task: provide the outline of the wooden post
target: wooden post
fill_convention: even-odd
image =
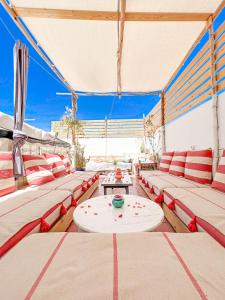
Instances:
[[[77,106],[77,102],[78,96],[76,94],[72,94],[72,119],[73,123],[72,130],[72,138],[73,152],[74,150],[73,157],[73,163],[75,169],[76,167],[76,130],[75,126],[76,116]]]
[[[107,159],[108,145],[108,121],[106,116],[105,118],[105,161]]]
[[[213,174],[215,174],[217,168],[219,157],[219,147],[220,149],[219,140],[219,129],[218,108],[218,102],[217,87],[216,83],[217,79],[216,80],[215,65],[215,45],[213,27],[213,19],[211,16],[208,20],[208,25],[209,41],[210,45],[211,71],[211,75],[212,93],[213,102],[212,100],[213,123]]]
[[[165,152],[166,150],[166,146],[165,129],[165,96],[164,91],[162,91],[161,96],[161,117],[162,133],[162,152]]]

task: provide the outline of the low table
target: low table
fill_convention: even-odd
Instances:
[[[78,205],[74,212],[73,217],[75,223],[82,231],[100,233],[127,233],[138,232],[151,231],[160,225],[164,218],[164,214],[163,211],[159,205],[145,198],[134,195],[124,195],[125,202],[123,207],[118,209],[113,207],[112,204],[113,195],[106,195],[108,196],[103,196],[92,198]]]
[[[104,195],[107,195],[107,188],[112,188],[110,189],[119,188],[125,188],[126,194],[129,194],[129,186],[132,186],[133,184],[132,180],[130,176],[127,172],[123,172],[123,178],[120,180],[116,180],[115,177],[115,173],[109,173],[106,177],[101,184],[104,188]]]

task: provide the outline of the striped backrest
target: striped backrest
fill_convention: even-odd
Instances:
[[[212,185],[212,187],[217,189],[223,192],[225,192],[225,150],[224,150],[218,166],[217,171],[214,178]]]
[[[50,167],[51,170],[53,174],[56,178],[67,175],[67,172],[63,162],[59,155],[55,154],[47,154],[43,155],[45,156],[47,162]]]
[[[13,165],[12,152],[0,152],[0,197],[13,192],[16,191],[16,187],[15,182],[13,171]]]
[[[71,169],[71,162],[68,156],[60,155],[59,155],[62,160],[65,167],[67,173],[70,173]]]
[[[51,181],[55,179],[47,162],[43,156],[37,155],[23,155],[23,159],[25,167],[27,181],[30,186],[38,186]]]
[[[180,176],[184,176],[185,163],[186,161],[187,152],[174,152],[174,153],[171,164],[170,163],[169,173],[173,175]]]
[[[165,172],[169,172],[170,165],[173,157],[174,152],[164,152],[162,155],[160,162],[159,170]]]
[[[210,184],[212,181],[212,157],[213,157],[211,149],[205,149],[207,150],[192,151],[188,151],[187,154],[185,166],[185,178],[189,179],[196,182],[204,184]]]

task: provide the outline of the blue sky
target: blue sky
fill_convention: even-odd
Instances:
[[[65,109],[65,106],[70,106],[71,101],[70,96],[57,96],[55,92],[67,92],[67,90],[56,78],[56,77],[35,51],[30,45],[11,19],[0,5],[0,91],[0,111],[13,115],[13,53],[14,39],[19,39],[24,43],[28,45],[31,57],[29,67],[26,119],[36,119],[27,123],[45,130],[50,130],[50,121],[60,119]],[[138,96],[122,97],[122,99],[111,97],[102,97],[79,97],[78,104],[78,111],[77,115],[78,119],[105,119],[105,117],[110,115],[112,104],[114,102],[111,118],[142,118],[143,114],[147,114],[151,109],[159,100],[158,96]],[[8,27],[13,36],[10,35],[3,23]],[[47,69],[47,73],[43,68]]]

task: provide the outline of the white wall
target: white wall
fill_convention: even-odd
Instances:
[[[168,124],[165,128],[166,136],[166,151],[175,150],[184,150],[193,148],[194,149],[201,149],[208,148],[213,146],[213,132],[212,109],[212,102],[211,100],[196,108]]]
[[[220,146],[221,150],[223,148],[225,148],[225,92],[221,94],[220,93],[219,98],[219,130]]]
[[[85,146],[85,155],[86,157],[91,156],[106,156],[104,155],[113,156],[127,156],[131,155],[132,156],[139,153],[140,151],[140,147],[142,143],[143,139],[141,138],[107,138],[109,139],[101,138],[96,139],[92,138],[94,139],[81,139],[79,140],[81,144]]]
[[[168,124],[167,124],[165,129],[166,133],[166,151],[175,150],[198,149],[213,148],[213,123],[212,100],[210,100]],[[219,95],[218,109],[219,115],[219,123],[220,129],[219,133],[220,139],[220,148],[225,148],[225,92]]]

